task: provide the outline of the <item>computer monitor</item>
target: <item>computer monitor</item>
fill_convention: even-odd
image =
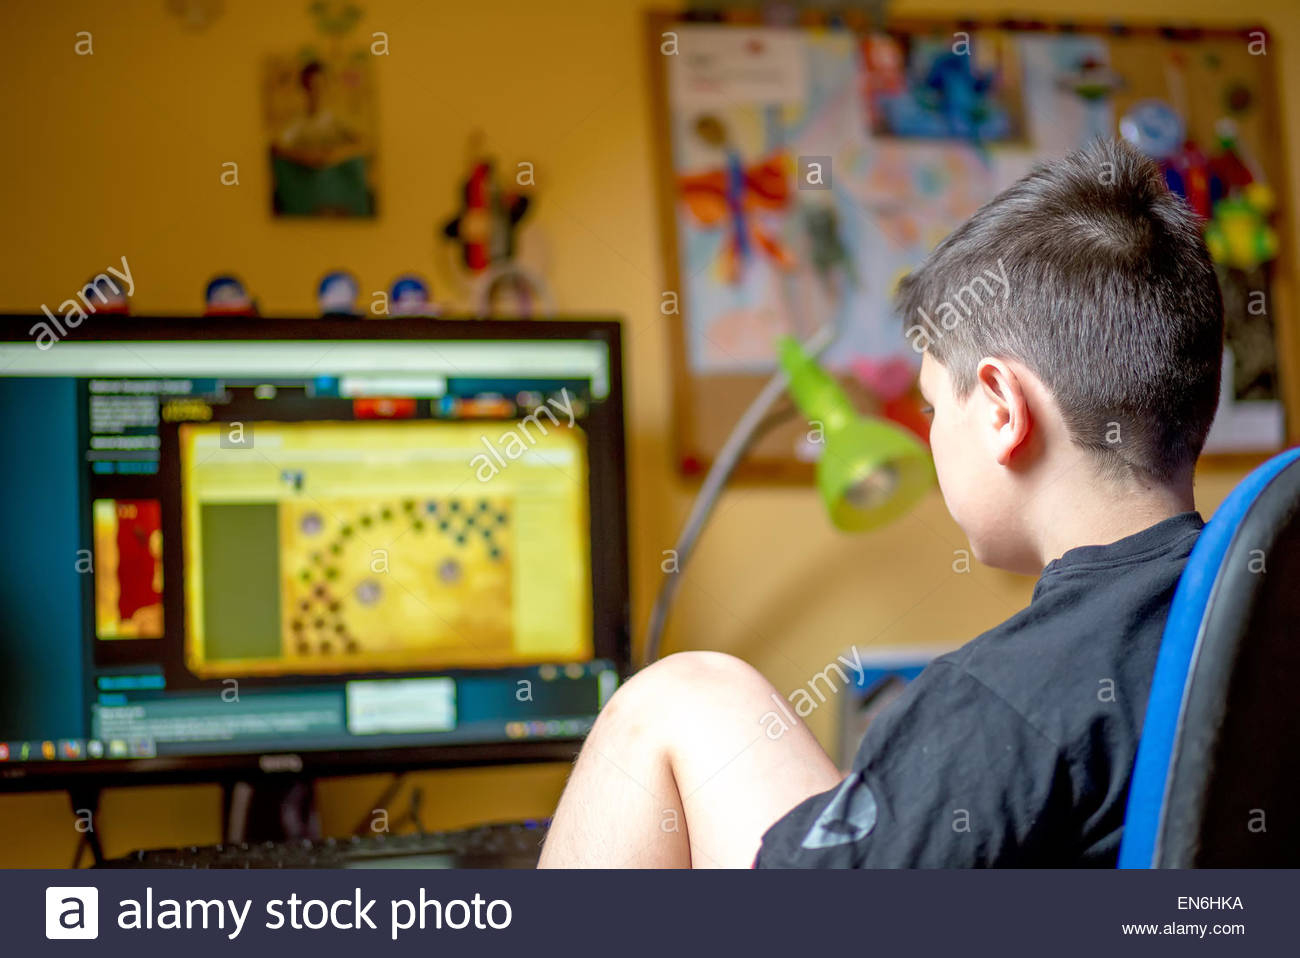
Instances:
[[[568,758],[629,666],[626,512],[619,324],[613,321],[323,320],[196,320],[91,316],[64,337],[38,346],[32,331],[41,317],[0,316],[0,530],[0,789],[34,789],[176,780],[239,780],[266,771],[323,774]]]

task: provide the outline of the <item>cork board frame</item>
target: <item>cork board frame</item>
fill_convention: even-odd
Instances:
[[[1280,447],[1300,443],[1300,334],[1295,321],[1294,271],[1297,260],[1286,151],[1282,135],[1276,55],[1243,57],[1252,37],[1273,41],[1260,27],[1197,29],[1147,25],[1081,24],[927,18],[891,21],[886,28],[889,34],[928,37],[965,31],[995,31],[1015,36],[1029,33],[1103,38],[1111,50],[1111,65],[1125,82],[1113,97],[1116,117],[1140,98],[1171,98],[1169,75],[1158,66],[1175,49],[1194,62],[1217,57],[1233,75],[1246,71],[1253,102],[1249,116],[1242,119],[1242,139],[1251,139],[1251,150],[1277,200],[1271,224],[1278,237],[1279,256],[1262,268],[1276,356],[1275,394],[1284,416],[1282,443],[1268,442],[1252,448],[1206,451],[1202,463],[1244,467],[1265,459]],[[659,229],[664,270],[664,291],[676,297],[661,311],[669,329],[675,459],[684,476],[702,475],[737,419],[771,373],[765,370],[701,371],[690,360],[690,302],[684,291],[679,170],[675,164],[674,115],[664,37],[680,28],[705,24],[739,28],[764,26],[755,10],[741,10],[706,17],[652,11],[645,22]],[[811,479],[812,461],[797,451],[805,425],[791,420],[757,442],[737,471],[738,480],[755,482],[799,483]],[[1186,98],[1188,131],[1199,142],[1209,142],[1217,112],[1212,99],[1195,94]],[[870,29],[864,18],[847,13],[830,23],[822,13],[806,12],[792,29],[825,33],[830,26],[860,36]],[[841,381],[864,413],[881,413],[880,400],[852,376],[844,375]]]

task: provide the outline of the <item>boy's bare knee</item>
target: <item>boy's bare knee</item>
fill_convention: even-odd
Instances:
[[[654,696],[677,694],[701,689],[715,691],[722,686],[740,691],[747,688],[766,687],[768,683],[757,670],[739,658],[725,653],[701,650],[675,653],[645,668],[634,676],[627,685],[628,689],[637,688],[638,693]]]
[[[765,702],[773,688],[757,670],[739,658],[723,653],[708,651],[687,651],[671,655],[644,668],[619,689],[602,711],[601,721],[607,725],[615,723],[642,728],[653,722],[660,728],[701,717],[702,713],[741,708],[747,703]]]

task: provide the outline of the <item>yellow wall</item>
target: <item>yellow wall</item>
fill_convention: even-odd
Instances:
[[[429,2],[368,0],[360,31],[387,31],[392,55],[378,60],[382,217],[372,222],[276,222],[270,217],[258,83],[264,55],[294,50],[312,35],[304,1],[227,0],[224,16],[203,33],[190,33],[156,0],[77,2],[5,4],[0,21],[7,48],[0,66],[0,127],[6,134],[0,157],[0,309],[29,312],[65,298],[91,274],[126,255],[138,282],[133,306],[139,313],[194,312],[208,277],[226,269],[242,276],[269,314],[311,314],[314,283],[327,268],[350,267],[367,290],[384,288],[401,269],[433,272],[434,226],[453,211],[468,134],[480,127],[502,161],[535,163],[538,200],[532,230],[545,237],[557,303],[564,312],[618,314],[626,319],[633,588],[638,635],[656,583],[660,558],[689,506],[690,490],[671,469],[667,331],[658,310],[663,281],[656,228],[642,31],[645,3],[631,0]],[[850,644],[958,643],[1002,619],[1027,602],[1031,581],[983,569],[957,576],[950,565],[963,539],[934,495],[911,517],[868,538],[833,534],[808,489],[743,488],[727,496],[684,582],[669,646],[721,649],[750,659],[788,692]],[[566,765],[420,774],[427,827],[452,827],[484,818],[547,814],[558,796]],[[100,830],[110,855],[138,847],[219,840],[215,787],[114,790],[105,796]],[[0,796],[0,865],[58,866],[69,862],[77,836],[62,795]],[[1282,57],[1283,89],[1300,91],[1300,7],[1291,0],[1147,0],[1143,15],[1193,21],[1263,22],[1274,30],[1272,56]],[[320,802],[327,832],[349,829],[387,780],[378,776],[325,784]],[[1136,9],[1125,0],[1056,0],[1035,6],[1042,17],[1120,18]],[[898,13],[1002,14],[1007,8],[981,0],[896,4]],[[1241,472],[1204,473],[1198,495],[1203,512],[1213,509]],[[1285,102],[1289,155],[1300,156],[1300,96]],[[225,161],[239,163],[241,186],[223,187],[218,176]],[[812,715],[814,730],[830,743],[831,705]],[[94,56],[74,56],[75,34],[93,33]],[[1289,193],[1300,196],[1300,178],[1293,168]]]

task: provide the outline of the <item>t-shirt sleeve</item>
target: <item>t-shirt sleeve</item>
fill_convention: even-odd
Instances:
[[[804,801],[772,826],[764,836],[755,867],[964,867],[1033,865],[1041,839],[1055,828],[1057,816],[1070,807],[1069,775],[1059,749],[1004,700],[955,663],[941,658],[921,673],[870,725],[855,760],[853,772],[836,788]]]

